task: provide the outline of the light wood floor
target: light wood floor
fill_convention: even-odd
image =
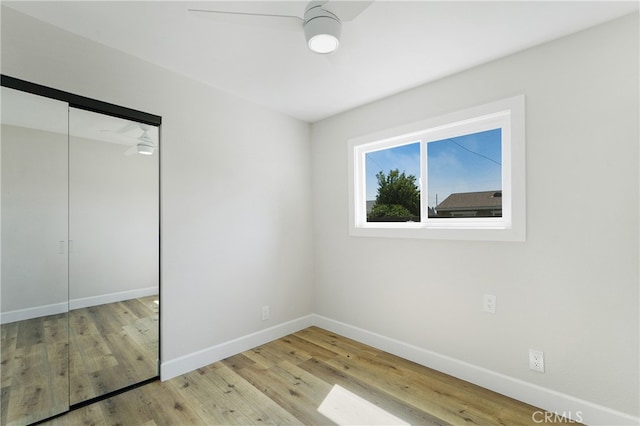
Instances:
[[[157,364],[159,349],[158,305],[153,301],[158,299],[158,295],[139,298],[73,310],[69,312],[70,346],[69,356],[70,386],[70,404],[72,405],[145,380],[157,376]]]
[[[271,424],[294,425],[322,425],[333,424],[329,419],[318,413],[317,409],[334,384],[338,384],[401,419],[413,425],[530,425],[536,408],[318,328],[312,327],[301,331],[165,382],[155,382],[71,412],[45,424],[52,425],[261,425]]]
[[[1,326],[1,355],[0,370],[1,384],[0,407],[0,425],[27,424],[66,410],[69,404],[68,383],[68,330],[67,313],[8,323]]]
[[[1,325],[1,358],[0,369],[1,385],[0,408],[0,425],[25,425],[67,410],[69,406],[150,378],[157,375],[158,341],[158,305],[154,303],[158,296],[145,297],[74,310],[68,313],[36,318]]]

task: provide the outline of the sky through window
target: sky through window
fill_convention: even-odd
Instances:
[[[428,206],[432,207],[441,202],[452,193],[502,190],[502,152],[501,129],[495,129],[444,139],[427,143],[428,191]],[[381,171],[387,174],[396,167],[402,173],[416,176],[416,183],[420,182],[420,143],[416,142],[400,146],[366,153],[366,200],[375,200],[378,186],[376,174]]]

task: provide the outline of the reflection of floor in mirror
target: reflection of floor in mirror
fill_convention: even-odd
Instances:
[[[70,335],[70,392],[72,405],[139,382],[157,375],[158,343],[158,305],[153,302],[158,299],[156,295],[74,310],[69,313]]]
[[[0,399],[0,425],[16,424],[28,424],[66,410],[69,404],[68,383],[68,331],[67,314],[53,315],[8,323],[0,325],[0,340],[1,354],[0,371],[2,392]]]
[[[1,325],[1,361],[0,368],[2,388],[0,403],[0,424],[26,424],[66,410],[68,406],[144,380],[157,375],[159,307],[154,301],[158,299],[156,295],[70,311],[68,323],[66,314],[60,314],[9,323]]]
[[[404,422],[415,425],[476,424],[529,425],[537,408],[528,405],[316,327],[311,327],[164,382],[157,381],[71,412],[51,421],[46,425],[92,424],[248,425],[265,424],[333,424],[318,409],[337,383],[342,388]]]

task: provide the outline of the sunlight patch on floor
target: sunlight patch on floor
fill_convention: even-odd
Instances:
[[[322,402],[317,411],[327,417],[334,422],[341,426],[348,425],[409,425],[409,424],[368,401],[336,384]]]

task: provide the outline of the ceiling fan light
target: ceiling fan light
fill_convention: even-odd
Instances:
[[[306,22],[304,28],[307,44],[310,50],[316,53],[325,54],[333,52],[338,48],[341,29],[341,22],[330,16],[318,16]]]
[[[309,49],[316,53],[323,54],[331,53],[337,49],[339,45],[339,40],[333,36],[328,34],[320,34],[313,37],[309,40],[308,45]]]
[[[152,155],[154,151],[154,147],[143,143],[139,143],[141,144],[137,144],[137,151],[139,154],[146,155]]]

